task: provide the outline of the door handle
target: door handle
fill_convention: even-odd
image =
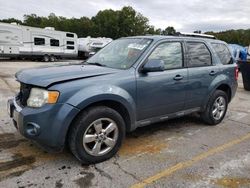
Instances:
[[[209,75],[214,76],[216,73],[217,72],[212,70],[209,74]]]
[[[180,75],[176,75],[173,79],[177,81],[182,80],[184,78]]]

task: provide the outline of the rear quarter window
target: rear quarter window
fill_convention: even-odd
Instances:
[[[200,42],[187,42],[187,48],[189,57],[188,66],[191,67],[195,67],[208,66],[212,64],[212,61],[211,54],[207,47],[204,43]]]
[[[211,43],[212,46],[220,60],[223,65],[231,64],[233,63],[230,52],[226,45],[225,44],[215,43]]]

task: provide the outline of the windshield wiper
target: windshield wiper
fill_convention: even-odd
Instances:
[[[96,62],[86,62],[83,64],[94,65],[99,66],[106,67],[106,65]]]

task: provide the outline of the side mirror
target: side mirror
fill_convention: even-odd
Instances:
[[[149,72],[155,72],[164,71],[165,69],[164,62],[163,60],[155,59],[152,59],[148,60],[146,64],[143,67],[141,71],[142,72],[144,73]]]

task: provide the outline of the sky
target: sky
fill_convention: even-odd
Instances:
[[[83,16],[90,17],[95,16],[99,10],[109,9],[118,10],[125,6],[132,6],[137,11],[141,13],[149,19],[149,23],[157,28],[165,29],[168,26],[173,26],[177,31],[188,32],[192,32],[196,30],[201,30],[202,32],[209,31],[222,31],[230,29],[250,29],[250,0],[185,0],[187,1],[179,0],[103,0],[28,0],[0,0],[0,19],[8,18],[12,17],[23,20],[23,15],[33,13],[39,16],[47,16],[51,13],[54,13],[58,16],[62,16],[70,18],[72,17],[79,18]]]

